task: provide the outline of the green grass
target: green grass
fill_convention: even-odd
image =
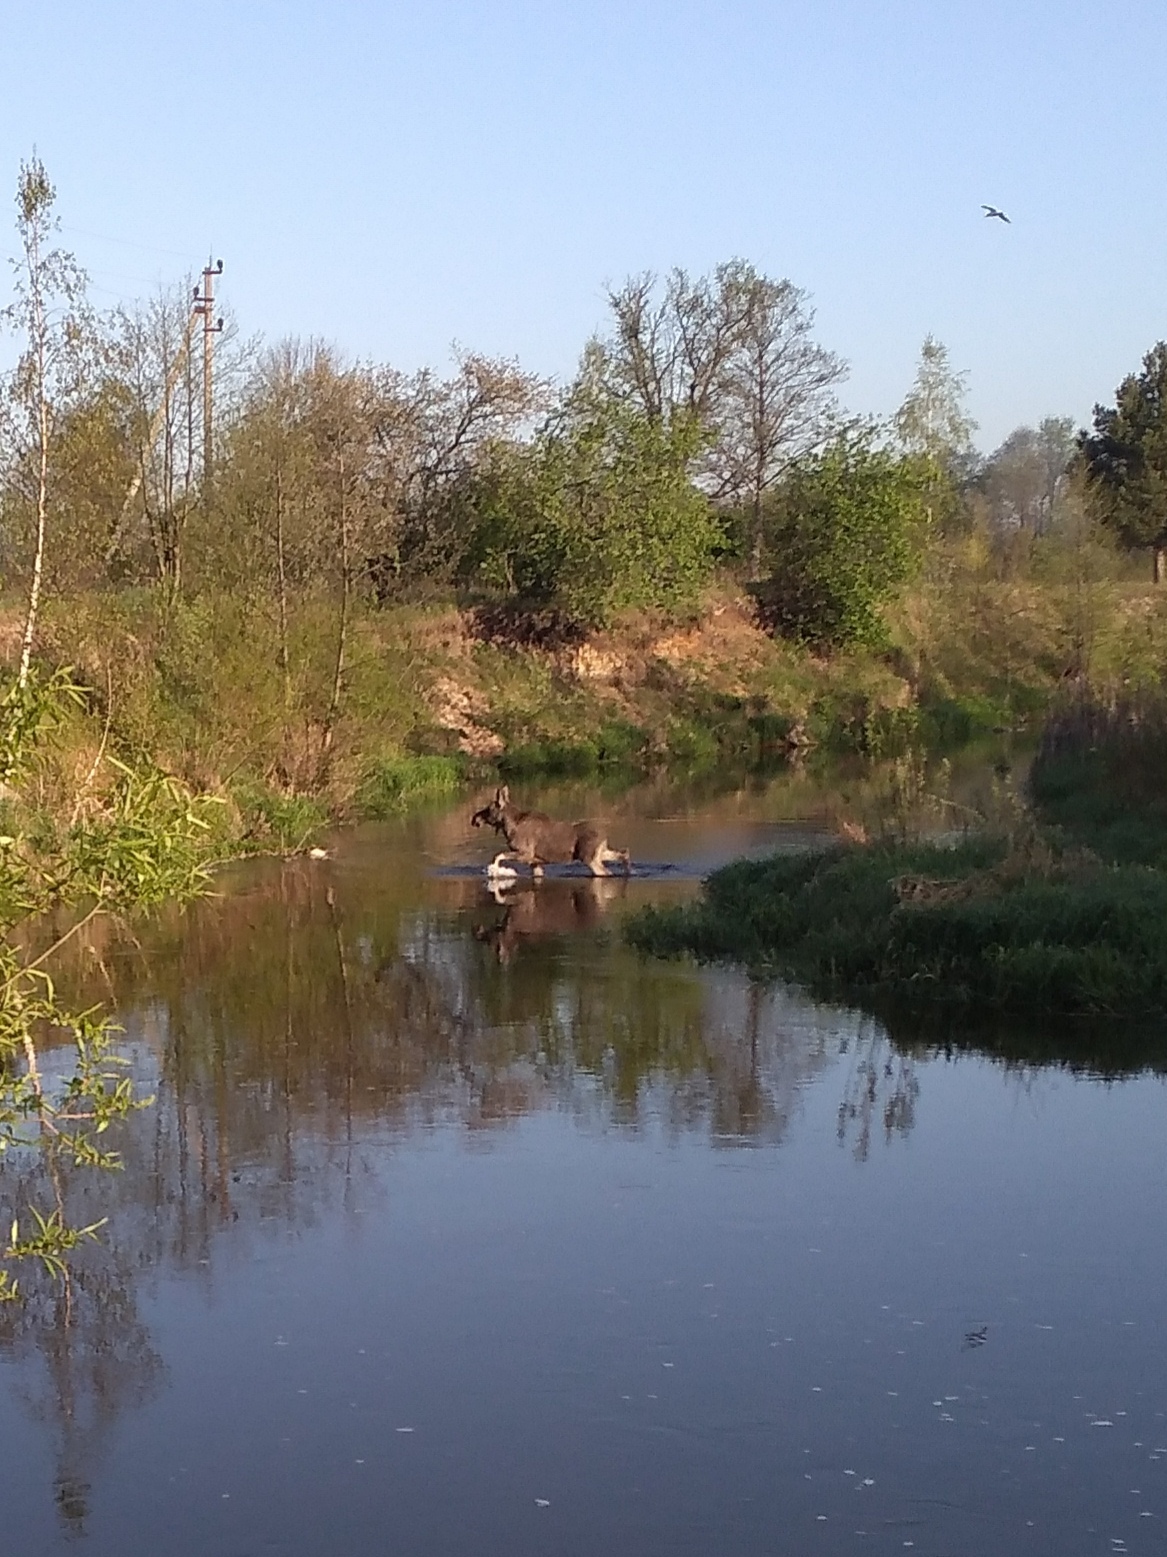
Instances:
[[[308,796],[283,794],[257,782],[243,782],[233,787],[232,795],[239,812],[240,823],[239,842],[246,851],[271,852],[293,854],[304,850],[329,822],[328,808],[321,800]]]
[[[655,954],[737,959],[761,971],[796,978],[818,994],[912,1007],[978,1008],[1031,1013],[1157,1015],[1167,1013],[1167,877],[1140,867],[1115,867],[1038,848],[1032,859],[1006,852],[1004,841],[981,837],[954,847],[885,844],[730,865],[709,878],[701,901],[683,908],[649,909],[632,920],[627,932],[634,945]]]
[[[356,798],[356,810],[365,819],[374,820],[387,818],[430,801],[446,799],[462,788],[466,775],[466,764],[461,758],[447,756],[408,756],[383,758],[371,764],[363,776]]]
[[[1167,863],[1167,798],[1140,802],[1128,796],[1123,775],[1104,753],[1086,753],[1052,760],[1038,760],[1031,776],[1030,785],[1035,807],[1044,821],[1056,825],[1109,861],[1124,864],[1138,863],[1165,870]]]
[[[645,753],[646,733],[634,725],[618,721],[610,721],[601,726],[595,737],[588,739],[554,739],[532,740],[516,744],[497,760],[499,771],[506,778],[557,777],[587,777],[605,770],[618,769],[636,770],[642,767]]]
[[[1049,722],[1029,777],[1030,794],[1038,814],[1105,858],[1120,864],[1137,863],[1167,870],[1167,709],[1160,694],[1145,695],[1113,703],[1076,702],[1060,710]]]
[[[1158,695],[1117,703],[1074,702],[1049,722],[1029,780],[1036,815],[1012,841],[982,833],[955,846],[900,842],[731,865],[711,876],[700,901],[687,907],[647,911],[631,921],[627,932],[636,945],[654,954],[736,959],[762,972],[793,977],[820,995],[848,998],[881,1010],[958,1013],[961,1023],[1010,1012],[1032,1016],[1159,1018],[1167,1013],[1167,706]]]

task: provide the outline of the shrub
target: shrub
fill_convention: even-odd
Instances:
[[[679,417],[666,424],[586,386],[577,386],[530,446],[501,456],[481,485],[474,523],[478,540],[468,551],[467,575],[516,595],[540,610],[555,612],[561,628],[605,626],[622,610],[653,608],[674,611],[692,605],[708,577],[722,535],[707,498],[694,486],[689,473],[704,436],[694,419]]]
[[[498,759],[499,771],[508,777],[530,777],[538,775],[553,777],[583,777],[603,770],[638,767],[643,757],[646,739],[645,733],[635,726],[621,721],[613,721],[603,725],[595,737],[589,740],[550,739],[523,743],[510,749]]]
[[[307,795],[281,793],[259,784],[243,783],[234,790],[234,798],[239,809],[245,847],[261,850],[267,848],[283,854],[299,853],[329,823],[328,810],[324,801]]]
[[[926,525],[925,482],[919,463],[875,447],[868,438],[845,437],[795,468],[771,504],[766,530],[770,575],[757,591],[761,614],[774,631],[818,647],[879,646],[887,640],[881,607],[918,568]]]

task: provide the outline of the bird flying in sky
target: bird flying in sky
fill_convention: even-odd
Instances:
[[[998,218],[1009,225],[1011,219],[1002,211],[990,205],[982,205],[986,218]]]

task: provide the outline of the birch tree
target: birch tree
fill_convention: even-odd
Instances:
[[[85,301],[85,276],[72,255],[52,243],[60,224],[55,214],[56,191],[36,153],[20,167],[16,198],[20,254],[12,261],[15,300],[4,312],[4,321],[22,337],[22,352],[6,386],[4,401],[5,465],[9,484],[31,512],[32,550],[18,677],[21,688],[27,684],[40,613],[48,532],[53,503],[53,459],[55,436],[64,417],[80,401],[87,375],[87,349],[92,340]]]
[[[972,436],[978,425],[965,408],[968,374],[952,368],[947,348],[929,333],[923,341],[914,384],[893,419],[894,434],[905,453],[920,460],[929,472],[928,517],[947,523],[959,509],[958,483],[969,473],[975,458]]]
[[[924,339],[913,385],[894,418],[895,433],[906,453],[926,458],[949,472],[973,453],[972,436],[978,425],[965,409],[969,374],[952,368],[947,347],[930,334]]]

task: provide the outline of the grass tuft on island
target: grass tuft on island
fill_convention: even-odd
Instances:
[[[1167,1013],[1167,876],[1141,866],[1108,864],[1096,855],[1032,827],[1013,839],[980,835],[954,844],[885,842],[731,864],[709,877],[701,900],[681,907],[647,909],[631,920],[626,932],[633,945],[654,955],[737,960],[762,973],[793,978],[819,996],[851,999],[875,1009],[938,1007],[1074,1015],[1158,1016]]]

